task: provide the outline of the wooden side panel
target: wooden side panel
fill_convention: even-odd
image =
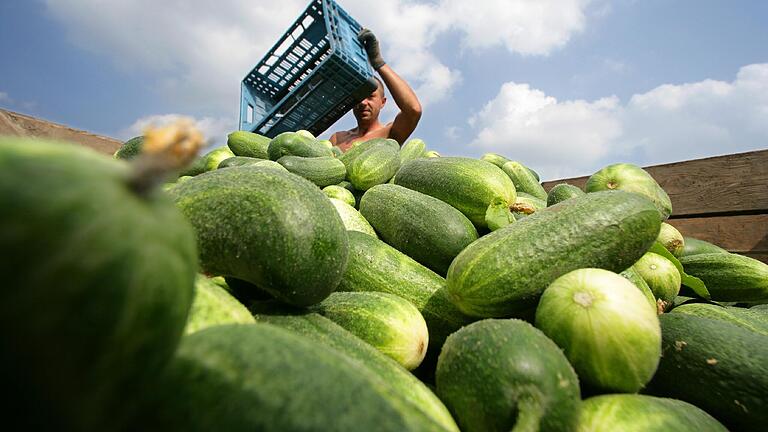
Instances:
[[[743,212],[768,211],[768,150],[755,151],[648,167],[644,168],[654,177],[670,196],[673,206],[673,215],[680,216],[726,212]],[[556,184],[564,182],[583,188],[588,176],[543,183],[547,191]]]
[[[112,155],[122,145],[121,141],[64,126],[10,111],[0,110],[0,135],[7,135],[42,138],[76,143],[85,146],[89,147],[101,153]]]

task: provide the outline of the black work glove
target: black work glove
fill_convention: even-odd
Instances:
[[[364,47],[372,67],[377,70],[383,66],[386,62],[382,58],[378,40],[374,34],[368,29],[364,28],[359,32],[357,37]]]

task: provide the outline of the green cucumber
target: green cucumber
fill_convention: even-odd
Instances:
[[[13,137],[0,137],[0,246],[3,287],[0,291],[0,365],[3,369],[0,382],[10,398],[4,402],[5,419],[10,430],[120,430],[133,407],[135,397],[171,357],[180,338],[192,299],[197,264],[194,231],[163,190],[143,187],[147,180],[141,173],[141,166],[116,160],[79,145]]]
[[[690,432],[729,432],[722,424],[704,411],[693,405],[683,401],[673,399],[634,394],[613,394],[591,397],[583,402],[576,432],[613,432],[617,431],[628,432],[663,431]]]
[[[444,275],[453,259],[468,245],[477,239],[478,235],[474,226],[462,213],[439,199],[394,184],[382,184],[369,189],[361,199],[360,212],[379,234],[384,241],[439,274]]]
[[[571,430],[577,421],[580,404],[580,393],[577,375],[559,348],[540,331],[524,321],[516,320],[494,320],[490,319],[470,324],[448,337],[438,360],[436,376],[438,394],[454,414],[461,429],[468,432],[503,431],[558,431]]]
[[[334,198],[346,203],[354,208],[356,203],[355,198],[351,191],[341,186],[337,185],[330,185],[323,188],[323,192],[330,198]]]
[[[568,199],[573,198],[584,195],[586,193],[577,187],[566,183],[561,183],[554,186],[549,192],[547,196],[547,206],[552,206],[560,202],[564,201]]]
[[[424,359],[428,344],[428,332],[426,322],[416,307],[408,301],[396,295],[378,292],[335,292],[319,304],[312,306],[310,310],[325,316],[400,364],[407,370],[415,369]]]
[[[522,192],[526,193],[545,202],[548,197],[547,193],[528,168],[516,161],[509,161],[502,166],[502,170],[508,175],[514,184],[518,194]]]
[[[138,136],[130,139],[123,144],[114,154],[114,158],[119,159],[129,160],[134,158],[140,154],[143,146],[144,140],[144,136]]]
[[[680,313],[668,313],[660,316],[662,331],[662,358],[658,369],[649,387],[652,394],[679,399],[696,405],[716,418],[731,430],[761,430],[768,422],[768,364],[768,337],[723,321]]]
[[[306,306],[320,302],[334,290],[344,271],[348,252],[346,231],[338,214],[326,196],[313,184],[298,176],[271,168],[245,166],[213,171],[196,177],[176,186],[172,189],[177,205],[192,223],[197,235],[202,270],[209,274],[229,276],[250,282],[281,300],[299,306]]]
[[[709,253],[685,256],[679,260],[687,274],[694,276],[702,280],[711,294],[711,299],[719,301],[740,301],[744,302],[768,300],[768,264],[746,256],[729,253]]]
[[[264,160],[256,162],[249,166],[260,167],[264,167],[272,169],[276,169],[280,171],[287,172],[288,172],[288,170],[277,162],[270,160]]]
[[[259,159],[251,157],[239,156],[235,156],[222,160],[218,165],[217,169],[219,169],[236,166],[253,165],[257,163],[266,160],[264,159]]]
[[[268,146],[268,155],[270,160],[276,161],[282,157],[288,155],[306,157],[314,157],[333,156],[332,150],[323,145],[318,143],[315,139],[307,137],[302,134],[291,132],[285,132],[280,134],[271,140]]]
[[[634,265],[628,268],[619,274],[624,277],[635,285],[642,292],[649,304],[653,310],[658,312],[658,305],[655,297],[652,291],[649,286],[642,277],[636,270]]]
[[[445,280],[441,277],[409,257],[383,242],[368,235],[353,231],[348,232],[350,251],[348,265],[337,291],[371,291],[395,294],[411,302],[422,313],[429,330],[429,345],[431,350],[439,350],[447,336],[473,320],[463,314],[449,301],[445,291]]]
[[[393,360],[330,320],[316,313],[310,313],[305,310],[289,309],[271,302],[257,304],[254,311],[256,320],[260,322],[266,322],[294,332],[344,354],[347,359],[355,363],[352,370],[366,370],[373,373],[378,379],[392,389],[393,395],[398,399],[402,399],[410,408],[438,424],[445,431],[459,431],[448,410],[433,392],[414,376]]]
[[[620,191],[605,191],[571,199],[540,211],[512,224],[507,228],[490,233],[465,248],[454,260],[447,274],[448,292],[453,303],[466,314],[479,317],[500,317],[511,316],[534,307],[545,288],[558,277],[575,269],[589,267],[602,268],[616,272],[624,270],[638,260],[653,243],[659,232],[660,221],[655,207],[646,199],[638,195]]]
[[[510,161],[509,159],[501,155],[494,153],[484,153],[480,159],[493,164],[500,168],[506,163]]]
[[[387,145],[376,145],[357,156],[351,164],[347,165],[347,178],[357,190],[365,191],[377,185],[386,183],[393,177],[400,167],[400,162],[399,149],[395,149],[391,146]]]
[[[658,254],[651,252],[647,252],[632,266],[645,281],[651,290],[659,305],[659,311],[668,310],[671,306],[675,297],[679,294],[681,286],[681,276],[677,268],[674,264],[664,257]]]
[[[625,392],[637,392],[652,378],[658,365],[661,352],[661,331],[656,311],[648,307],[646,299],[631,282],[613,272],[600,269],[582,268],[563,275],[554,281],[545,291],[536,310],[535,325],[561,347],[582,381],[592,388],[604,391]]]
[[[684,238],[680,232],[673,226],[663,221],[659,236],[657,240],[660,243],[674,256],[679,258],[682,254],[684,249]]]
[[[620,163],[604,167],[588,179],[585,186],[585,191],[589,193],[593,192],[609,190],[621,190],[636,193],[644,196],[653,202],[659,212],[662,221],[667,219],[672,213],[672,206],[670,198],[667,194],[650,174],[638,166],[632,164]]]
[[[420,139],[411,139],[404,144],[400,150],[400,155],[401,163],[405,163],[405,162],[423,157],[423,156],[426,151],[426,145],[424,141]]]
[[[345,153],[337,146],[333,146],[331,149],[334,157],[339,158]]]
[[[708,253],[728,253],[728,251],[711,243],[691,237],[684,236],[684,246],[682,251],[680,257]]]
[[[400,151],[400,146],[397,141],[391,139],[379,138],[376,138],[362,142],[359,142],[353,145],[353,147],[347,150],[339,159],[344,163],[348,170],[350,169],[354,161],[361,155],[372,148],[380,146],[386,146],[398,151]]]
[[[204,171],[212,171],[217,169],[222,161],[235,156],[228,147],[220,147],[210,151],[203,157],[205,161],[204,166]]]
[[[290,156],[291,155],[282,157],[276,161],[290,172],[309,180],[321,188],[340,183],[346,176],[346,169],[343,163],[334,157],[312,157]]]
[[[362,232],[375,238],[379,238],[374,229],[364,216],[352,206],[340,200],[333,198],[330,199],[336,209],[347,231],[355,231]]]
[[[262,135],[245,131],[236,131],[228,134],[227,145],[234,155],[238,156],[262,159],[270,159],[268,150],[271,139]]]
[[[259,323],[247,325],[226,325],[212,327],[184,337],[174,360],[167,369],[164,379],[159,382],[143,416],[137,418],[136,430],[239,431],[306,431],[331,429],[341,431],[379,430],[384,431],[436,431],[447,430],[403,396],[397,393],[394,386],[369,371],[343,353],[313,339],[270,324]]]
[[[196,281],[194,298],[184,332],[188,334],[216,325],[229,324],[246,324],[256,322],[247,308],[224,289],[206,277],[199,274]]]
[[[757,311],[738,307],[726,306],[720,306],[716,304],[706,303],[688,303],[675,307],[670,313],[683,313],[727,322],[766,336],[768,336],[768,317]]]
[[[426,152],[425,151],[424,158],[440,158],[441,156],[438,152],[433,150],[430,150]]]
[[[486,211],[485,221],[488,229],[492,232],[505,227],[512,223],[516,220],[509,206],[503,198],[497,197],[491,202]]]
[[[511,180],[502,170],[490,163],[476,159],[453,157],[443,158],[424,158],[411,161],[402,166],[395,179],[395,184],[435,197],[449,204],[463,213],[477,228],[487,228],[486,215],[489,206],[493,204],[495,199],[500,198],[509,206],[515,203],[516,197],[515,187]]]

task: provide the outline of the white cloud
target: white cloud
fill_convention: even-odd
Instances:
[[[469,121],[477,132],[472,144],[481,150],[499,152],[529,165],[548,179],[590,174],[600,167],[609,163],[631,160],[640,165],[649,165],[764,148],[768,139],[768,64],[754,64],[742,67],[733,82],[709,80],[691,83],[662,85],[642,94],[636,94],[624,105],[614,96],[590,102],[581,100],[560,101],[524,84],[507,83],[502,86],[498,95]]]
[[[207,142],[209,147],[216,147],[226,145],[227,134],[237,129],[237,125],[227,118],[218,118],[204,117],[199,119],[192,118],[196,127],[200,130]],[[131,125],[125,128],[118,133],[118,138],[124,140],[143,134],[144,129],[148,126],[153,126],[157,127],[167,125],[181,118],[191,118],[191,117],[178,114],[165,114],[161,115],[152,115],[140,118]]]
[[[444,0],[443,8],[452,26],[464,31],[464,44],[471,48],[483,48],[498,45],[504,45],[509,51],[529,55],[545,55],[565,45],[573,35],[582,31],[586,23],[585,11],[593,0],[487,0],[477,1],[455,0]]]

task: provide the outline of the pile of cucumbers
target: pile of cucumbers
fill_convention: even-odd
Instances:
[[[432,431],[758,431],[768,423],[768,265],[680,233],[667,220],[673,212],[671,198],[645,170],[632,164],[612,164],[591,175],[584,189],[564,183],[545,191],[536,172],[519,162],[491,152],[480,158],[442,157],[416,138],[401,145],[387,138],[360,142],[345,153],[304,131],[283,133],[272,139],[244,131],[230,133],[227,146],[211,150],[181,168],[159,168],[142,137],[131,139],[111,158],[71,144],[0,136],[0,267],[6,279],[0,293],[0,374],[7,396],[5,421],[24,429],[93,430]]]

